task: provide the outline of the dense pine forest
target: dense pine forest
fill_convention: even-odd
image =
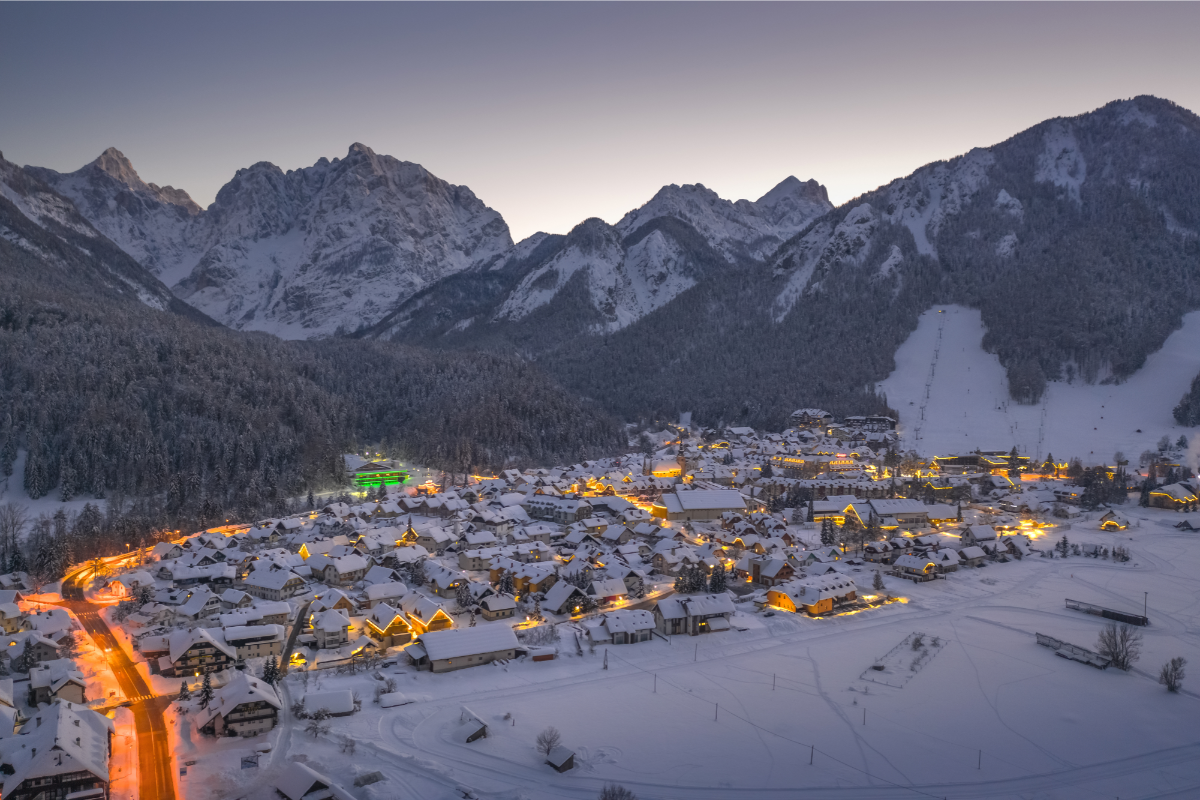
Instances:
[[[286,499],[337,486],[342,479],[340,454],[363,445],[381,446],[399,457],[456,471],[494,469],[507,464],[553,463],[613,452],[626,443],[620,426],[610,416],[564,392],[531,364],[495,354],[437,353],[393,343],[338,340],[287,342],[267,335],[235,333],[190,314],[151,309],[109,279],[123,255],[71,247],[70,231],[42,229],[29,223],[17,230],[44,250],[57,247],[59,256],[47,259],[0,237],[0,472],[12,476],[19,451],[28,451],[20,479],[31,497],[105,498],[114,517],[111,535],[125,540],[153,529],[197,527],[235,516],[243,520],[286,510]],[[12,229],[25,219],[0,197],[0,220]],[[84,522],[90,537],[103,524],[90,514]]]

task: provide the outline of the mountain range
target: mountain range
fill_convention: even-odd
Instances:
[[[1051,380],[1118,381],[1132,374],[1200,302],[1200,118],[1167,100],[1138,96],[1076,117],[1047,120],[1000,143],[931,164],[835,208],[819,183],[788,178],[758,200],[725,201],[703,185],[667,186],[615,224],[586,219],[566,235],[539,233],[514,245],[502,217],[464,187],[450,185],[419,167],[353,144],[346,157],[287,172],[264,162],[238,172],[205,210],[178,189],[143,183],[130,163],[114,149],[73,174],[28,167],[23,174],[58,193],[63,218],[77,214],[188,304],[224,325],[296,339],[348,334],[359,339],[396,339],[442,350],[491,350],[533,361],[568,388],[627,419],[668,417],[689,409],[702,421],[776,425],[797,405],[822,405],[836,412],[887,410],[876,386],[894,367],[893,355],[925,309],[938,302],[979,307],[989,333],[984,345],[1007,367],[1012,398],[1035,403]],[[147,295],[163,306],[161,286]]]

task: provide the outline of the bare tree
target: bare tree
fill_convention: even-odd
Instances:
[[[557,729],[551,726],[539,733],[536,740],[536,747],[542,754],[548,756],[553,749],[561,744],[561,735]]]
[[[603,788],[599,796],[598,800],[637,800],[636,795],[621,785],[613,784],[606,784]]]
[[[1185,672],[1186,659],[1182,657],[1177,657],[1164,664],[1160,671],[1159,682],[1167,687],[1168,691],[1173,692],[1178,692],[1181,687]]]
[[[1127,672],[1140,657],[1142,634],[1131,626],[1124,624],[1110,623],[1100,632],[1097,648],[1099,654],[1111,659],[1112,665]]]

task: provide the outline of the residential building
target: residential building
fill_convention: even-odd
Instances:
[[[274,687],[243,672],[238,674],[226,685],[216,690],[208,706],[197,713],[196,724],[201,732],[217,736],[235,735],[249,737],[268,732],[275,727],[282,704]]]
[[[451,671],[515,657],[519,645],[514,632],[507,624],[500,624],[425,633],[418,637],[416,644],[410,646],[404,651],[419,669],[428,669],[436,673]]]

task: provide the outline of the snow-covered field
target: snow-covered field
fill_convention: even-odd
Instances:
[[[1059,462],[1078,456],[1085,464],[1110,463],[1117,449],[1133,460],[1144,450],[1152,449],[1164,433],[1174,441],[1182,434],[1190,436],[1193,430],[1176,425],[1171,413],[1200,369],[1200,311],[1185,315],[1183,326],[1169,337],[1161,350],[1151,355],[1144,366],[1124,383],[1105,385],[1051,382],[1041,403],[1027,407],[1009,401],[1006,375],[997,357],[982,350],[984,328],[979,311],[958,306],[936,306],[922,315],[917,329],[896,352],[896,369],[880,386],[891,406],[900,412],[903,443],[927,455],[983,450],[1008,450],[1015,445],[1036,460],[1052,453]]]
[[[1047,800],[1200,796],[1200,697],[1187,680],[1182,694],[1170,694],[1155,681],[1159,666],[1174,655],[1200,666],[1200,535],[1175,531],[1180,514],[1126,507],[1135,525],[1121,534],[1100,533],[1094,520],[1076,520],[1066,533],[1074,543],[1124,544],[1134,555],[1127,564],[1083,557],[1027,560],[958,571],[946,579],[916,586],[889,577],[888,588],[909,601],[831,619],[740,612],[734,620],[739,630],[608,648],[608,670],[601,647],[576,657],[573,642],[563,641],[557,661],[483,666],[437,676],[400,665],[380,671],[416,702],[386,710],[371,704],[375,677],[325,674],[319,689],[356,688],[366,700],[362,712],[333,721],[330,737],[313,738],[298,721],[286,721],[269,736],[244,742],[242,752],[269,740],[275,751],[256,768],[242,769],[234,744],[191,737],[186,796],[191,800],[240,797],[267,800],[278,772],[299,757],[361,798],[595,798],[605,781],[621,783],[643,798],[1035,798]],[[1035,643],[1035,631],[1091,648],[1106,620],[1065,609],[1066,597],[1139,613],[1149,591],[1149,618],[1143,655],[1133,672],[1103,671],[1058,657]],[[860,676],[917,630],[942,645],[900,689],[864,680]],[[557,775],[534,751],[535,736],[552,724],[576,755],[576,769]],[[489,737],[466,745],[460,721],[464,706],[490,724]],[[382,772],[383,782],[354,789],[355,775]],[[287,683],[293,700],[306,691],[294,675]],[[340,751],[344,735],[356,742],[353,756]]]

